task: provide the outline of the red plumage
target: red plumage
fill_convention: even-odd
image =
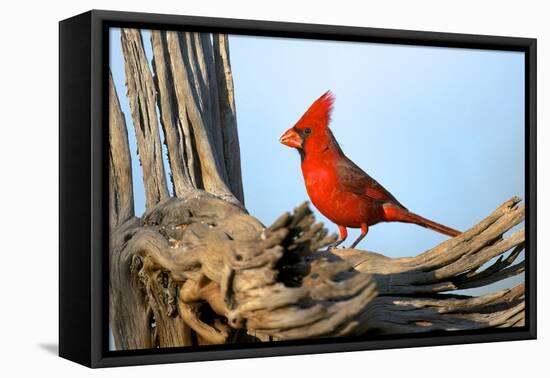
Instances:
[[[307,192],[314,206],[324,215],[338,226],[341,238],[337,245],[347,238],[347,228],[361,228],[361,235],[350,247],[355,247],[367,233],[369,226],[382,222],[403,222],[416,224],[450,236],[458,236],[460,232],[422,217],[407,210],[394,196],[347,157],[340,147],[328,126],[334,101],[333,96],[329,90],[313,103],[295,125],[284,133],[280,140],[285,145],[298,149],[302,160],[301,167]]]

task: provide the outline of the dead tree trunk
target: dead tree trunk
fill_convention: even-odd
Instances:
[[[162,158],[162,152],[155,105],[155,90],[151,73],[148,66],[140,32],[134,29],[122,29],[121,37],[124,54],[128,94],[136,137],[138,153],[143,171],[143,178],[146,196],[146,207],[150,208],[168,197],[165,174]]]
[[[124,116],[122,112],[117,94],[110,73],[109,80],[109,183],[110,209],[110,227],[113,228],[134,216],[134,204],[132,186],[132,177],[130,153],[129,149],[127,129]]]
[[[110,319],[117,349],[130,349],[357,335],[522,326],[525,320],[523,283],[511,289],[477,297],[453,295],[452,290],[484,286],[523,272],[524,262],[514,263],[526,243],[523,230],[504,235],[509,230],[523,221],[524,211],[517,198],[511,199],[470,230],[415,257],[394,259],[372,252],[347,249],[322,249],[336,239],[314,217],[306,203],[281,217],[267,229],[244,209],[235,107],[227,36],[192,33],[153,31],[151,35],[153,54],[153,74],[149,69],[139,31],[124,29],[121,40],[126,62],[127,86],[147,194],[147,211],[140,217],[133,217],[129,147],[122,113],[113,87],[110,101],[111,183]],[[160,133],[157,121],[157,106],[168,152],[174,196],[168,199],[160,145]]]

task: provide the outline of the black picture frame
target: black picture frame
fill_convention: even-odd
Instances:
[[[59,356],[90,367],[100,367],[287,355],[488,342],[532,339],[536,338],[536,140],[536,39],[336,26],[169,15],[93,10],[60,22],[59,27],[59,159],[59,207]],[[236,346],[207,346],[192,350],[185,348],[123,351],[108,351],[108,342],[108,215],[107,148],[107,129],[108,31],[110,27],[122,27],[217,32],[263,36],[350,41],[515,51],[525,52],[525,116],[526,228],[527,232],[525,277],[526,289],[526,326],[518,329],[471,331],[411,336],[404,335],[363,340],[339,338],[328,341],[314,341],[308,340]]]

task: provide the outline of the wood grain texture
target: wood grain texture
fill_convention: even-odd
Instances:
[[[125,119],[121,108],[112,77],[111,72],[109,72],[109,175],[109,201],[110,227],[113,228],[134,216],[134,205],[132,176],[131,157],[129,148],[128,135]]]
[[[305,204],[282,216],[267,229],[240,208],[205,192],[197,192],[193,196],[165,201],[146,213],[141,222],[125,228],[118,240],[125,240],[124,245],[110,258],[117,259],[117,253],[141,268],[133,273],[138,278],[131,297],[143,298],[144,313],[153,313],[156,324],[174,323],[179,316],[186,327],[168,327],[174,339],[194,345],[211,343],[252,342],[352,335],[409,333],[520,326],[525,322],[524,285],[477,297],[444,293],[495,275],[508,269],[517,255],[517,247],[523,245],[521,230],[502,238],[503,234],[523,219],[523,208],[517,206],[518,199],[510,200],[481,222],[463,234],[417,256],[405,259],[392,259],[370,252],[345,249],[321,249],[336,239],[320,223],[316,223],[309,207]],[[172,341],[155,330],[153,344],[167,346]],[[486,268],[476,271],[495,256],[501,256],[511,250],[511,254]],[[119,279],[122,274],[112,274],[112,281]],[[118,269],[127,270],[123,265],[112,263]]]
[[[146,208],[150,208],[168,197],[168,192],[162,156],[162,150],[156,110],[156,91],[152,75],[143,46],[142,36],[139,30],[122,28],[121,33],[121,42],[125,62],[126,84],[128,90],[127,95],[129,100],[136,137],[138,154],[142,168],[146,200]]]
[[[190,157],[193,153],[186,112],[181,113],[176,97],[172,72],[170,64],[170,60],[165,31],[152,30],[151,35],[151,42],[153,54],[153,62],[154,80],[157,93],[157,103],[160,115],[160,120],[164,133],[171,173],[171,179],[175,196],[185,196],[196,188],[193,175],[189,168],[193,166],[193,161]]]
[[[213,34],[213,53],[218,94],[220,125],[223,137],[223,158],[231,188],[236,197],[244,204],[244,193],[242,181],[239,140],[236,115],[233,77],[232,75],[229,50],[228,36],[224,34]]]
[[[374,252],[346,249],[334,249],[334,254],[351,263],[358,271],[375,274],[380,293],[409,294],[417,294],[432,293],[483,286],[523,272],[524,264],[520,263],[510,267],[524,247],[525,237],[523,228],[504,238],[501,235],[524,220],[525,208],[518,205],[520,198],[512,198],[497,209],[488,217],[461,235],[446,241],[426,252],[414,257],[392,259]],[[500,258],[490,266],[479,271],[479,268],[497,256]],[[502,254],[513,250],[505,259]]]
[[[203,52],[195,49],[196,45],[190,33],[167,32],[167,43],[170,54],[170,61],[176,95],[180,116],[186,116],[189,121],[186,126],[192,139],[193,159],[189,166],[194,168],[195,183],[197,187],[235,204],[241,204],[231,191],[226,181],[225,169],[220,163],[215,147],[210,114],[208,110],[208,103],[204,97],[208,97],[207,87],[205,83],[205,77],[201,75],[200,68],[196,60],[197,51]],[[195,158],[200,155],[200,159]]]
[[[375,299],[359,317],[360,326],[356,330],[357,334],[371,333],[382,334],[405,334],[438,331],[473,330],[485,328],[498,328],[523,326],[525,322],[525,316],[524,285],[519,283],[516,287],[477,297],[418,297],[380,296]]]

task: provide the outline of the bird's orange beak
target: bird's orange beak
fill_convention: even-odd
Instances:
[[[290,128],[280,137],[279,141],[283,144],[290,147],[297,148],[302,148],[302,145],[303,141],[299,134],[298,133],[294,128]]]

